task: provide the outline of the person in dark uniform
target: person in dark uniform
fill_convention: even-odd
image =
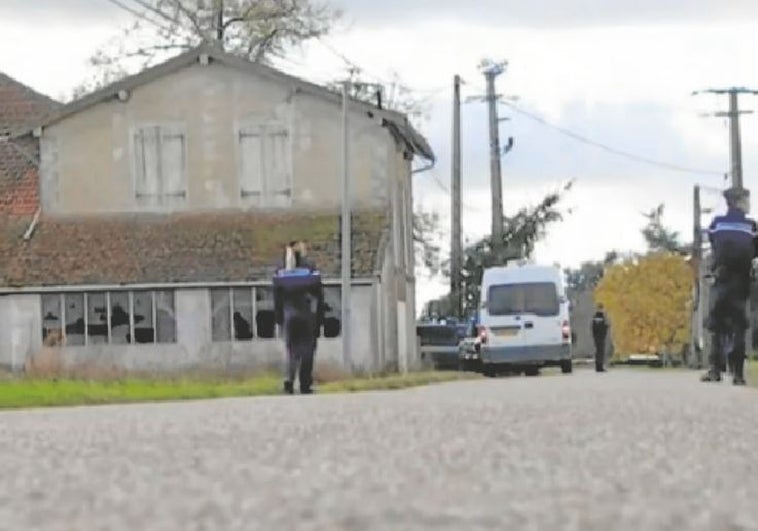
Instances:
[[[305,242],[291,242],[286,248],[283,269],[287,272],[296,273],[302,277],[295,287],[285,287],[284,283],[278,286],[275,281],[274,298],[276,322],[283,328],[286,350],[286,371],[284,383],[284,391],[289,394],[293,394],[295,377],[298,372],[301,394],[312,394],[312,376],[314,357],[320,328],[323,322],[324,306],[323,286],[314,264],[306,260]]]
[[[710,292],[712,302],[707,324],[712,336],[711,349],[709,360],[709,370],[701,379],[706,382],[721,382],[721,374],[725,369],[725,362],[728,355],[733,369],[733,384],[738,385],[745,385],[744,371],[745,353],[745,333],[748,327],[747,303],[750,292],[753,259],[758,255],[758,224],[746,215],[749,209],[749,192],[742,188],[730,188],[723,193],[728,207],[726,215],[714,217],[708,231],[712,252],[711,270],[714,282]],[[723,352],[727,345],[722,344],[722,334],[734,331],[734,338],[729,352]]]
[[[607,319],[604,310],[603,305],[599,304],[595,313],[592,319],[592,333],[595,345],[595,366],[597,372],[605,372],[604,364],[605,358],[605,347],[607,335],[609,327]]]

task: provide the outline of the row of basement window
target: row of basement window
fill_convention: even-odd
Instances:
[[[174,292],[169,290],[157,291],[121,291],[49,294],[42,295],[42,333],[43,341],[52,331],[64,331],[67,346],[76,346],[107,344],[122,345],[176,343],[176,321]],[[216,342],[241,341],[250,341],[254,339],[275,339],[281,335],[275,323],[272,287],[244,287],[210,289],[212,341]],[[339,337],[341,333],[340,287],[324,287],[326,308],[324,323],[320,332],[323,337],[332,338]]]

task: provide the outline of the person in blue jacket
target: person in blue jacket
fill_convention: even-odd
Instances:
[[[711,268],[714,280],[711,292],[712,305],[708,320],[708,328],[712,334],[712,345],[709,360],[709,370],[701,379],[707,382],[716,382],[721,380],[721,374],[725,368],[726,355],[733,367],[733,384],[738,385],[745,385],[744,371],[745,351],[745,333],[748,327],[747,303],[750,292],[752,272],[752,261],[758,254],[758,224],[746,215],[749,209],[749,192],[742,188],[730,188],[723,193],[728,207],[726,215],[714,217],[708,231],[712,252]],[[734,332],[734,337],[730,348],[724,344],[724,333]],[[723,352],[728,348],[729,352]]]
[[[312,377],[314,357],[318,338],[324,315],[324,296],[321,281],[314,264],[307,260],[305,242],[292,242],[286,247],[283,268],[285,273],[311,277],[313,281],[293,288],[275,284],[274,301],[276,323],[283,328],[286,350],[286,364],[284,386],[284,392],[293,395],[295,375],[299,376],[300,391],[303,395],[312,393]]]

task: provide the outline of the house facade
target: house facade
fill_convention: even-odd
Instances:
[[[61,353],[66,365],[103,364],[139,371],[256,369],[281,365],[284,351],[274,322],[270,279],[286,241],[305,238],[325,281],[328,309],[316,361],[356,372],[409,368],[416,364],[412,224],[412,162],[416,157],[434,161],[430,147],[402,115],[352,100],[349,121],[352,222],[351,323],[341,323],[340,234],[342,117],[340,96],[327,89],[203,46],[55,110],[44,118],[14,131],[6,143],[33,145],[38,151],[38,210],[4,218],[0,280],[0,314],[7,326],[0,329],[0,364],[15,369],[42,347],[44,338],[59,330],[66,334]],[[350,366],[345,367],[340,335],[344,326],[351,326]]]

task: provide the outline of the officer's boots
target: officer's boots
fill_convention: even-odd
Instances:
[[[716,368],[712,368],[707,371],[701,378],[701,382],[721,382],[721,372]]]

